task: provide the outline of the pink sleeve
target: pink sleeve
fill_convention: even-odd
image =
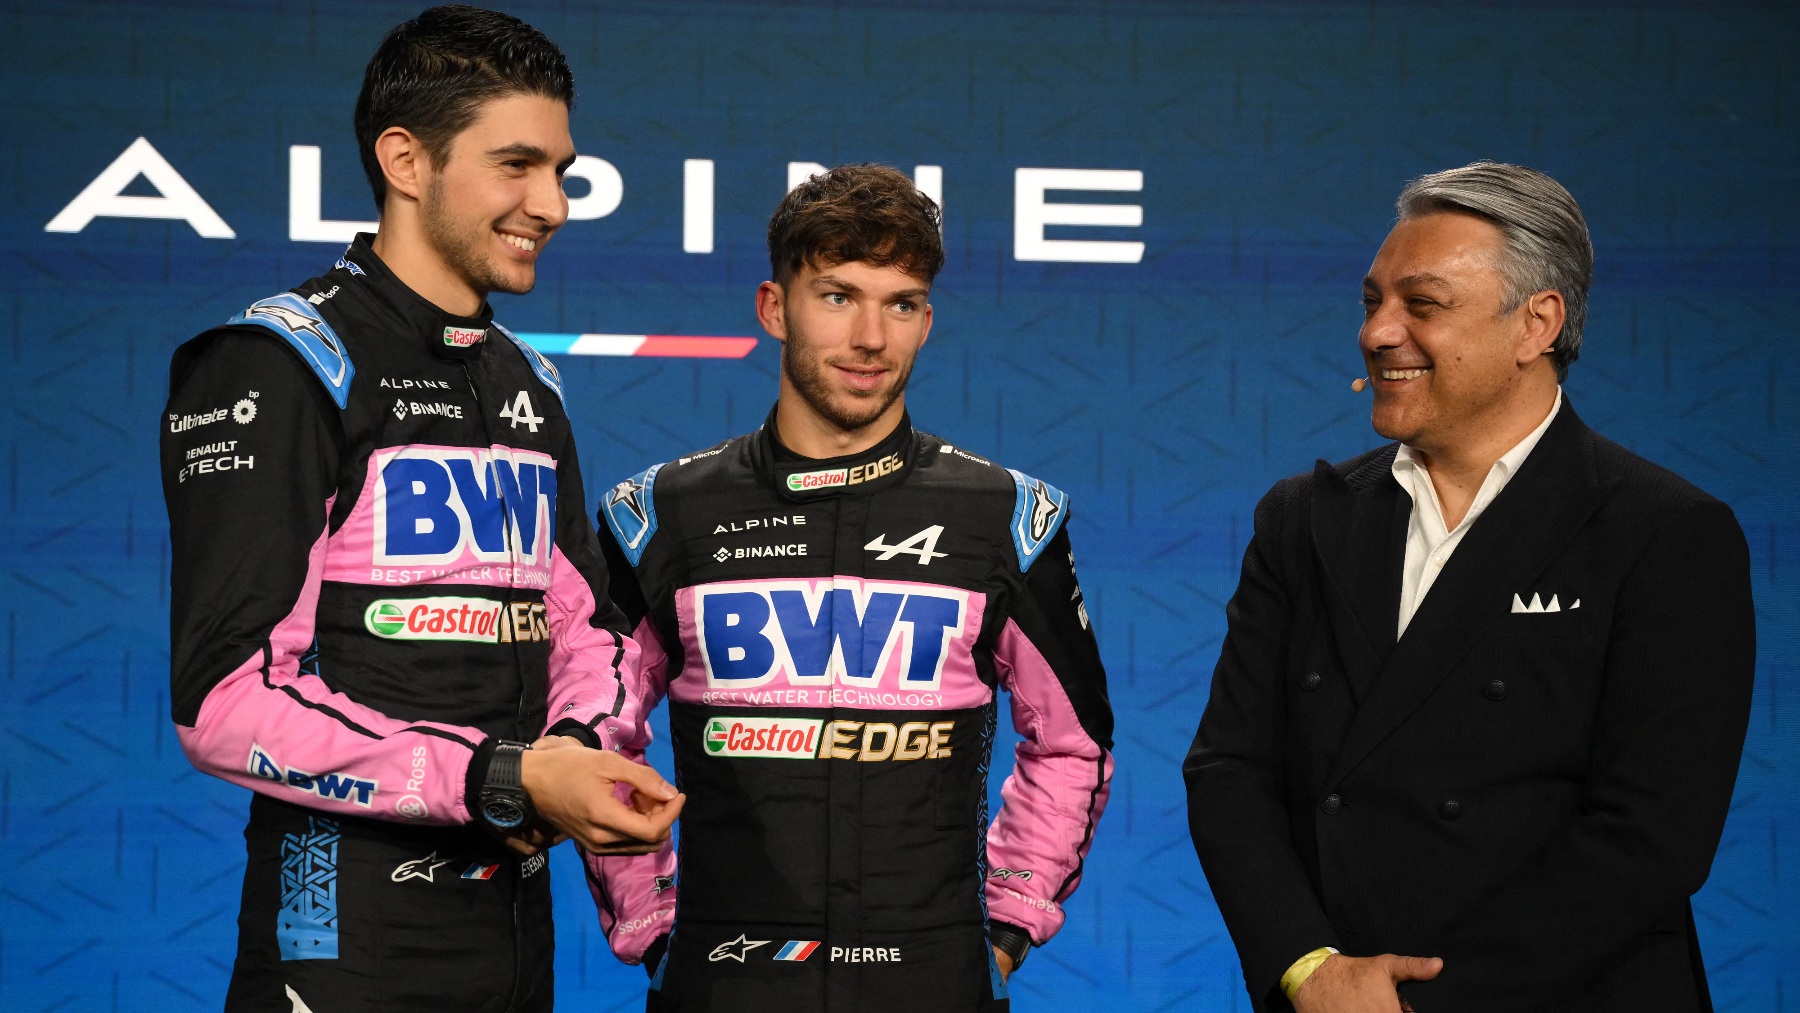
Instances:
[[[603,929],[616,956],[625,963],[640,963],[651,942],[672,929],[676,898],[674,839],[672,835],[659,852],[640,856],[584,856],[590,890],[594,898]],[[641,762],[652,737],[647,719],[667,691],[669,657],[647,616],[627,642],[642,645],[637,665],[623,669],[628,683],[624,707],[617,721],[621,730],[619,753],[635,762]],[[621,798],[628,797],[628,785],[619,787]]]
[[[177,725],[182,747],[197,769],[263,794],[318,810],[390,820],[459,825],[470,820],[465,798],[467,769],[472,753],[487,736],[478,729],[424,721],[408,722],[390,718],[331,690],[318,676],[301,671],[301,657],[312,645],[327,535],[322,531],[309,551],[306,576],[291,611],[268,633],[267,647],[253,654],[206,692],[193,726]]]
[[[1036,944],[1046,943],[1060,928],[1065,917],[1060,903],[1074,892],[1099,819],[1107,800],[1113,765],[1111,753],[1085,731],[1063,685],[1044,655],[1009,618],[996,645],[995,657],[1002,685],[1010,692],[1013,723],[1024,739],[1015,749],[1015,769],[1002,786],[1003,807],[989,828],[987,846],[989,877],[984,887],[990,918],[1026,928]]]
[[[552,563],[552,583],[545,596],[551,644],[548,666],[548,716],[545,732],[562,722],[573,721],[595,733],[601,748],[617,750],[631,736],[631,728],[623,716],[630,703],[626,676],[640,665],[638,643],[615,630],[592,624],[598,606],[590,582],[570,563],[565,553],[557,552]]]

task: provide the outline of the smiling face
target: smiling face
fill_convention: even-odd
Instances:
[[[862,261],[819,266],[803,265],[785,285],[766,281],[758,292],[758,313],[771,335],[782,341],[781,408],[804,415],[806,428],[853,437],[867,433],[878,439],[895,425],[904,409],[903,395],[916,355],[930,333],[929,283],[897,266],[873,266]]]
[[[1365,317],[1359,340],[1374,392],[1372,422],[1377,432],[1431,454],[1498,441],[1509,447],[1543,419],[1545,390],[1555,391],[1554,366],[1544,353],[1563,323],[1561,298],[1555,291],[1534,294],[1513,311],[1502,313],[1506,282],[1499,269],[1506,250],[1499,228],[1476,216],[1445,212],[1405,219],[1396,225],[1377,254],[1363,285]]]
[[[562,174],[576,157],[568,123],[568,108],[560,100],[539,95],[513,94],[486,101],[474,122],[454,137],[443,164],[430,166],[420,207],[420,220],[432,250],[457,280],[482,297],[494,291],[518,294],[529,292],[535,284],[535,263],[546,242],[567,218],[568,202],[562,188]]]

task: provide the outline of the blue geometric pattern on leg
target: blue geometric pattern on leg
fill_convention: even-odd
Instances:
[[[338,910],[337,901],[339,826],[335,820],[309,816],[307,833],[285,835],[282,847],[282,894],[277,923],[277,937],[282,960],[334,959],[338,957]]]

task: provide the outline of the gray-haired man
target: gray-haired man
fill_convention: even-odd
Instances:
[[[1259,505],[1209,702],[1185,766],[1193,841],[1237,947],[1255,1007],[1317,1013],[1535,1011],[1710,1011],[1689,898],[1706,879],[1726,816],[1748,716],[1755,645],[1747,549],[1731,510],[1692,485],[1595,434],[1578,419],[1559,384],[1579,351],[1593,257],[1583,217],[1570,194],[1548,176],[1518,166],[1482,162],[1416,179],[1399,197],[1399,218],[1365,277],[1361,349],[1374,390],[1373,427],[1393,444],[1278,483]]]

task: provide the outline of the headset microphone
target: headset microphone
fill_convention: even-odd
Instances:
[[[1351,388],[1353,392],[1359,393],[1368,388],[1369,380],[1367,377],[1354,379],[1351,384]]]

